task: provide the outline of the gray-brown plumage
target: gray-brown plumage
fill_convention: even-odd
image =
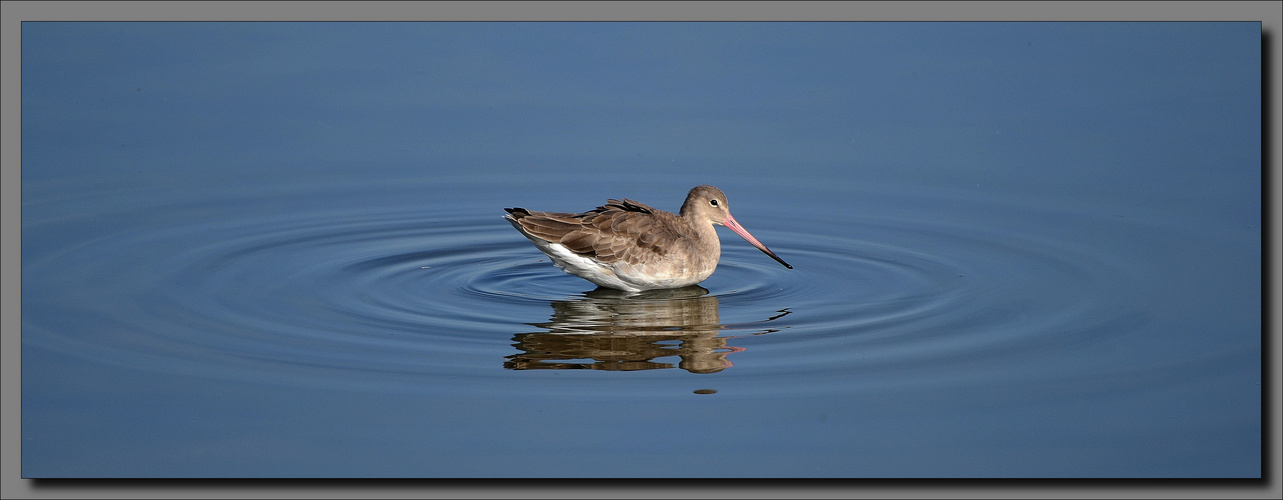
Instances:
[[[584,213],[539,212],[520,208],[507,208],[504,218],[549,256],[559,268],[604,287],[632,291],[690,286],[703,281],[713,273],[720,257],[720,243],[713,225],[724,225],[785,266],[791,267],[753,237],[731,217],[725,195],[715,187],[701,184],[690,191],[678,215],[660,210],[629,199],[611,199],[604,205]]]

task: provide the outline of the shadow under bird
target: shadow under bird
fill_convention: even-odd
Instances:
[[[704,281],[714,272],[720,257],[720,242],[714,226],[721,225],[729,228],[757,248],[788,268],[793,268],[756,239],[731,216],[725,194],[714,186],[702,185],[691,189],[678,214],[662,211],[629,199],[609,199],[606,204],[582,213],[541,212],[518,208],[505,208],[505,219],[550,257],[557,267],[603,287],[628,291],[637,291],[686,287]]]

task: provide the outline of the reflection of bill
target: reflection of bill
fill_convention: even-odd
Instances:
[[[630,294],[602,288],[587,293],[585,297],[551,302],[554,311],[550,322],[530,324],[549,331],[517,334],[513,337],[514,345],[521,352],[506,357],[505,368],[518,370],[535,369],[589,369],[623,371],[674,368],[674,363],[655,361],[660,358],[679,357],[676,367],[695,373],[715,373],[733,365],[727,355],[745,349],[727,345],[728,337],[717,337],[728,326],[720,324],[717,298],[700,286],[660,290]]]

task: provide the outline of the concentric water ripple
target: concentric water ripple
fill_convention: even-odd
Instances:
[[[1079,375],[1036,366],[1042,353],[1062,354],[1125,332],[1143,318],[1126,307],[1127,273],[1096,250],[1073,244],[1074,231],[1130,232],[1124,221],[1092,214],[1037,211],[975,199],[944,200],[932,210],[910,209],[890,195],[862,197],[892,206],[879,215],[853,206],[848,214],[784,212],[740,217],[759,238],[796,266],[788,271],[726,232],[719,270],[699,288],[639,296],[592,290],[592,284],[565,274],[499,218],[499,200],[423,200],[420,186],[371,185],[331,187],[325,197],[301,187],[294,191],[224,193],[218,200],[147,200],[155,206],[121,207],[105,216],[118,222],[114,229],[24,260],[24,342],[99,360],[162,371],[328,385],[507,394],[530,391],[541,375],[571,369],[630,372],[616,383],[665,385],[673,373],[719,374],[722,385],[754,394],[875,390],[959,383],[952,368],[967,366],[971,377],[1007,378],[1015,371],[1056,379]],[[25,222],[38,247],[42,225],[92,224],[65,216]],[[537,387],[540,394],[555,394],[591,378],[564,379]],[[947,213],[990,214],[985,220],[950,217]],[[594,385],[574,390],[613,392],[619,387]],[[443,190],[466,192],[476,186],[453,186]],[[327,207],[299,201],[319,199],[329,200]],[[101,329],[85,330],[86,316]]]

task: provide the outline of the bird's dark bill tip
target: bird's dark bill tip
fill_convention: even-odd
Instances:
[[[792,266],[786,262],[769,250],[763,249],[763,252],[784,266],[789,269],[793,269],[793,266]]]

